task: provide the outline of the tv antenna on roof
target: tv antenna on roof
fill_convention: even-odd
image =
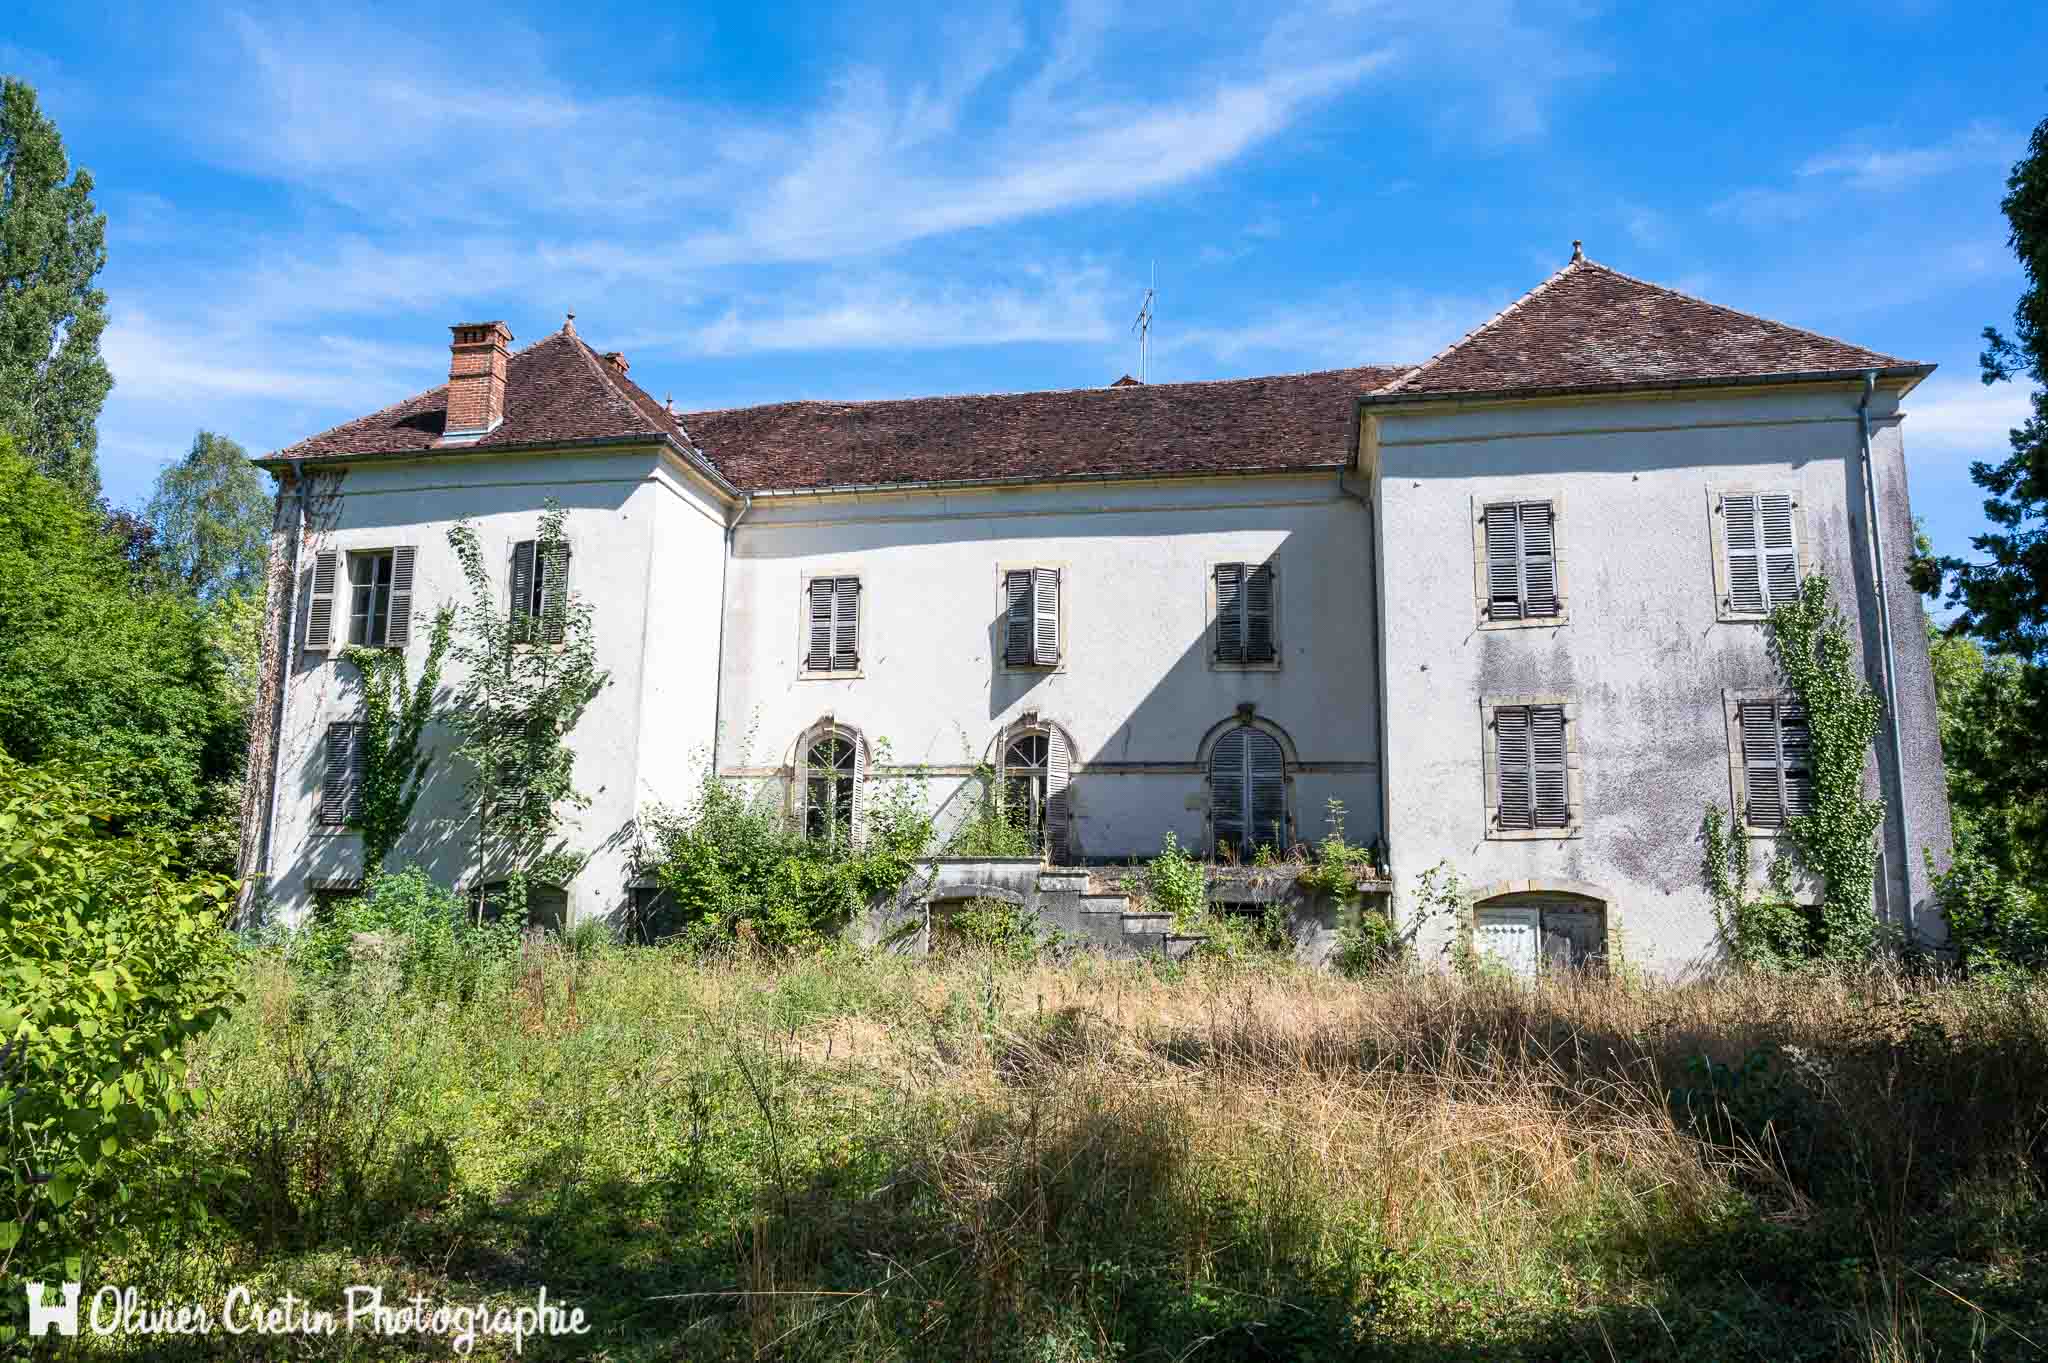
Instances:
[[[1138,376],[1140,383],[1148,381],[1147,367],[1149,355],[1149,335],[1154,315],[1154,303],[1156,295],[1156,259],[1152,265],[1152,285],[1146,289],[1140,309],[1134,322],[1132,330],[1140,338],[1140,351]]]

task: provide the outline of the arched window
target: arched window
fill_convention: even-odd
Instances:
[[[803,742],[799,775],[804,833],[809,837],[858,843],[862,829],[861,810],[865,757],[859,735],[842,727],[828,724],[812,731]]]
[[[1218,737],[1211,750],[1209,763],[1212,821],[1212,851],[1219,857],[1234,853],[1246,861],[1260,846],[1270,846],[1277,852],[1289,847],[1285,794],[1286,758],[1280,743],[1274,735],[1250,724],[1237,724]]]
[[[1031,833],[1034,844],[1057,862],[1069,856],[1069,790],[1072,750],[1058,726],[1028,720],[1007,732],[999,739],[997,768],[1006,818]]]

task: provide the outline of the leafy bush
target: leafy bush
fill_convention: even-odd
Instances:
[[[971,812],[956,830],[946,849],[948,855],[965,857],[1026,858],[1038,855],[1040,850],[1035,832],[1021,820],[1022,811],[1009,807],[1004,792],[993,767],[983,764],[977,767],[973,780],[978,784],[978,794]]]
[[[809,947],[837,934],[871,898],[900,891],[932,838],[932,820],[925,808],[922,782],[880,782],[869,793],[865,835],[858,847],[836,838],[812,839],[788,823],[779,810],[750,800],[723,782],[708,777],[697,800],[683,811],[656,810],[645,822],[650,841],[643,867],[666,891],[665,921],[643,925],[650,936],[679,935],[692,945],[706,947],[743,938],[771,948]]]
[[[466,999],[474,998],[487,975],[517,954],[523,915],[511,913],[480,923],[474,921],[465,902],[416,866],[370,878],[361,896],[346,900],[330,914],[311,923],[288,947],[292,960],[317,978],[333,982],[371,963],[395,967],[402,987]]]
[[[1327,896],[1341,904],[1358,898],[1357,877],[1374,869],[1374,856],[1369,848],[1348,844],[1345,835],[1346,810],[1342,800],[1333,797],[1328,800],[1326,821],[1331,829],[1316,846],[1313,859],[1297,877],[1298,883],[1310,892]]]
[[[1142,877],[1144,893],[1157,912],[1172,913],[1177,928],[1184,930],[1202,916],[1206,903],[1206,877],[1204,867],[1180,847],[1176,833],[1169,831],[1165,836],[1160,854],[1147,863]]]
[[[1042,944],[1035,915],[999,900],[976,899],[955,912],[945,922],[944,932],[953,942],[999,961],[1018,963],[1031,960],[1039,953]]]
[[[1978,845],[1959,846],[1949,871],[1935,877],[1935,891],[1949,930],[1949,943],[1959,965],[1972,974],[1999,974],[2037,971],[2048,965],[2048,901],[2038,889],[2021,884],[2001,870]]]
[[[173,871],[177,850],[171,835],[145,827],[121,838],[109,834],[109,820],[123,811],[104,796],[104,783],[58,765],[27,766],[0,753],[0,973],[7,981],[0,1007],[0,1112],[5,1114],[6,1169],[0,1203],[0,1275],[77,1276],[77,1265],[63,1266],[88,1244],[111,1249],[130,1231],[147,1229],[151,1218],[176,1220],[192,1213],[183,1191],[152,1184],[155,1138],[205,1097],[186,1085],[185,1044],[218,1023],[239,998],[235,983],[239,954],[223,925],[233,905],[233,881],[213,875],[181,880]]]
[[[1346,979],[1362,978],[1399,960],[1403,951],[1399,931],[1385,912],[1371,910],[1362,912],[1356,925],[1345,925],[1338,930],[1338,946],[1329,959],[1332,969]]]

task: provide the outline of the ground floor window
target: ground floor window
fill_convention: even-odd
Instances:
[[[1569,895],[1505,896],[1481,902],[1474,910],[1473,935],[1475,951],[1519,976],[1531,977],[1546,971],[1594,968],[1604,964],[1608,954],[1605,906],[1599,900]]]

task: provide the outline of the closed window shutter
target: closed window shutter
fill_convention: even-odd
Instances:
[[[388,647],[403,648],[409,641],[409,635],[416,553],[415,546],[398,546],[392,550],[393,563],[385,642]]]
[[[360,807],[360,746],[356,739],[354,724],[346,722],[329,723],[325,734],[319,819],[324,825],[343,825]]]
[[[562,643],[565,637],[567,600],[566,590],[571,558],[571,545],[565,540],[537,546],[535,569],[541,576],[541,633],[546,643]]]
[[[851,745],[853,760],[850,825],[851,841],[855,847],[865,846],[867,831],[867,779],[865,747],[854,734],[841,734],[841,741]]]
[[[1035,631],[1032,662],[1038,666],[1056,666],[1059,660],[1060,590],[1060,573],[1058,569],[1041,568],[1033,570]]]
[[[1775,608],[1796,598],[1799,588],[1798,563],[1793,524],[1793,499],[1789,494],[1773,493],[1758,497],[1758,515],[1761,531],[1764,584],[1769,608]]]
[[[1249,843],[1253,848],[1270,844],[1277,851],[1284,851],[1288,844],[1286,829],[1284,754],[1276,738],[1260,730],[1246,728],[1247,780],[1249,791]]]
[[[516,543],[513,550],[511,578],[511,617],[515,641],[529,641],[533,636],[532,607],[534,574],[536,570],[536,542],[529,540]]]
[[[1743,702],[1738,710],[1745,779],[1744,822],[1751,827],[1774,828],[1782,826],[1786,813],[1781,773],[1779,720],[1773,702]]]
[[[858,577],[843,577],[835,580],[833,591],[834,613],[834,639],[831,665],[838,670],[855,670],[858,665],[858,602],[860,587]]]
[[[315,556],[307,629],[304,644],[307,649],[325,649],[331,646],[333,623],[334,596],[338,574],[338,551],[319,551]]]
[[[366,757],[365,726],[359,722],[346,725],[348,733],[348,764],[347,793],[345,807],[347,819],[352,823],[361,817],[365,783],[365,763]]]
[[[1494,719],[1497,783],[1497,821],[1502,829],[1525,829],[1533,826],[1532,780],[1529,710],[1523,706],[1496,708]]]
[[[1220,564],[1216,569],[1217,619],[1216,633],[1217,645],[1216,658],[1221,663],[1241,663],[1245,660],[1243,583],[1244,565],[1240,563]]]
[[[1522,615],[1522,602],[1519,554],[1520,538],[1518,508],[1514,503],[1487,506],[1483,512],[1487,565],[1488,618],[1499,620],[1519,619]]]
[[[832,664],[832,643],[835,593],[833,580],[828,578],[813,578],[809,584],[808,642],[805,667],[813,671],[828,671]]]
[[[1063,734],[1056,728],[1047,728],[1046,818],[1046,839],[1049,857],[1056,862],[1067,860],[1071,855],[1071,794],[1070,790],[1072,757]]]
[[[1016,570],[1005,574],[1006,617],[1005,661],[1012,666],[1029,666],[1033,660],[1033,574],[1031,570]]]
[[[1728,608],[1738,613],[1762,613],[1766,608],[1765,591],[1758,551],[1758,510],[1756,494],[1728,494],[1722,498],[1723,528],[1729,589]]]
[[[1519,517],[1523,588],[1522,611],[1527,617],[1551,617],[1559,613],[1554,545],[1553,507],[1547,501],[1520,504]]]
[[[1242,852],[1245,842],[1245,803],[1246,789],[1244,776],[1246,728],[1239,726],[1231,729],[1218,739],[1212,751],[1211,764],[1211,790],[1213,850],[1219,854],[1226,845]]]
[[[1244,661],[1250,663],[1268,663],[1274,661],[1277,653],[1275,626],[1275,575],[1271,565],[1258,565],[1250,570],[1246,580],[1244,611],[1245,624]]]
[[[1811,738],[1805,710],[1795,701],[1780,701],[1778,705],[1780,745],[1782,764],[1785,814],[1788,819],[1812,813],[1813,799],[1811,764]]]
[[[1564,827],[1569,821],[1565,715],[1562,706],[1540,706],[1529,709],[1529,720],[1534,824],[1546,827]]]

